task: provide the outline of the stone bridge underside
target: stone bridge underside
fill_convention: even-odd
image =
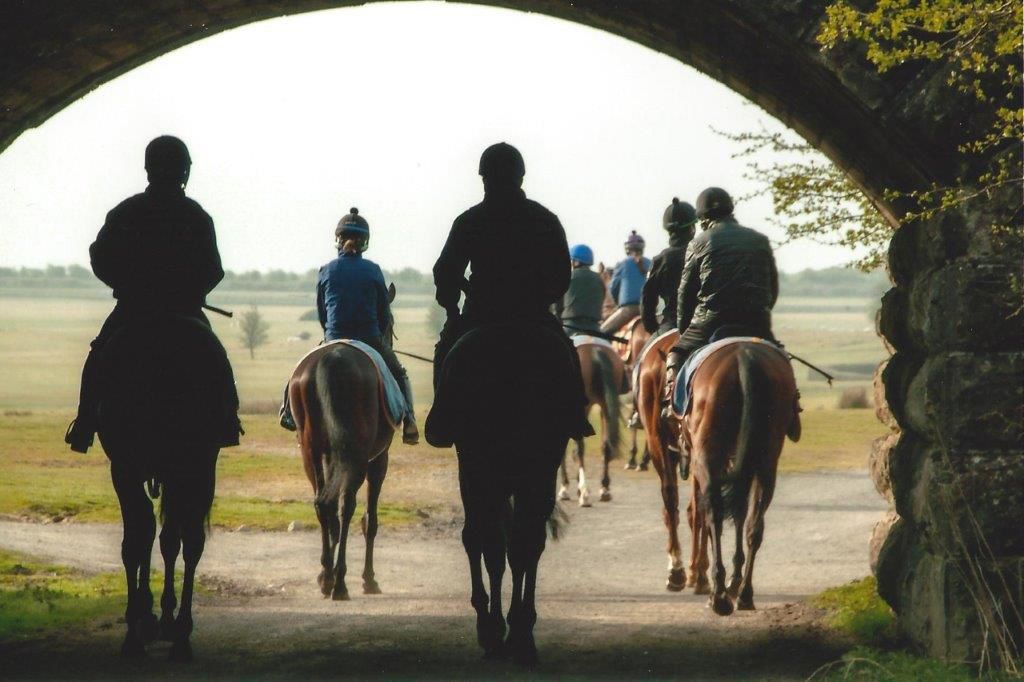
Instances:
[[[893,503],[896,514],[878,527],[871,550],[882,593],[899,612],[903,627],[920,645],[936,654],[961,658],[978,653],[980,625],[961,572],[964,553],[979,558],[981,571],[1003,569],[1018,606],[1022,601],[1024,478],[1022,459],[1022,315],[1010,315],[1018,304],[1008,285],[1020,265],[990,241],[990,211],[976,210],[899,228],[890,249],[890,270],[896,286],[884,297],[880,326],[895,354],[879,371],[879,414],[892,433],[876,442],[870,463],[879,491]],[[481,0],[485,4],[541,13],[609,31],[679,59],[729,86],[799,132],[845,170],[891,218],[898,211],[881,200],[885,188],[911,189],[948,181],[960,171],[954,143],[974,121],[975,113],[949,95],[936,68],[910,65],[881,77],[853,49],[821,54],[814,42],[826,0]],[[98,85],[158,55],[223,30],[282,15],[364,3],[339,0],[5,0],[0,6],[0,149]],[[978,549],[974,522],[982,529],[992,553]],[[1009,195],[996,203],[1019,201]]]

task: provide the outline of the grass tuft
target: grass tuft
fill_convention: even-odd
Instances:
[[[876,578],[867,577],[842,586],[828,589],[812,598],[811,604],[828,612],[826,622],[829,626],[854,638],[858,643],[867,645],[891,643],[896,640],[895,616],[891,608],[878,596]]]

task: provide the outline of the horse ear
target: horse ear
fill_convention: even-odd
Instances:
[[[388,286],[388,299],[389,303],[393,302],[395,298],[396,294],[396,288],[393,282]]]

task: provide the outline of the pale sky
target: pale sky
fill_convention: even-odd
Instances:
[[[587,242],[605,263],[620,260],[627,232],[635,228],[648,240],[648,256],[667,245],[660,216],[674,195],[692,203],[703,187],[719,184],[738,197],[752,188],[742,177],[745,163],[729,158],[738,149],[709,128],[737,132],[780,127],[768,114],[720,84],[673,59],[611,34],[536,14],[442,3],[397,3],[324,11],[253,24],[208,38],[158,58],[106,84],[16,140],[0,157],[0,266],[88,263],[88,248],[110,207],[146,187],[142,150],[157,134],[178,134],[190,147],[194,166],[187,190],[214,218],[225,268],[306,271],[333,258],[333,227],[350,206],[357,206],[372,226],[370,257],[389,270],[409,266],[427,272],[438,254],[453,219],[483,196],[476,165],[481,151],[491,143],[504,140],[518,147],[526,158],[526,193],[559,215],[571,243]],[[788,245],[776,251],[780,269],[791,271],[846,263],[849,252],[808,242]],[[764,199],[737,205],[739,221],[779,237],[766,223],[771,201]],[[529,258],[529,243],[517,257]]]

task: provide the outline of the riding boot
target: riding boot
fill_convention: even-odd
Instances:
[[[662,417],[666,419],[670,419],[674,417],[673,408],[673,399],[675,388],[675,384],[685,359],[684,355],[673,349],[668,355],[666,362],[665,390],[662,399]]]
[[[416,445],[419,441],[419,433],[415,417],[413,397],[411,384],[408,375],[404,375],[399,383],[407,405],[408,410],[403,421],[403,443],[409,445]]]
[[[97,399],[94,393],[94,387],[97,380],[95,376],[96,350],[94,341],[94,346],[90,351],[84,363],[81,383],[79,404],[76,418],[70,423],[65,436],[65,443],[69,444],[72,451],[85,454],[93,444],[97,426]]]
[[[296,431],[297,427],[290,409],[290,403],[289,390],[290,382],[285,386],[282,404],[279,411],[280,417],[280,426],[290,431]]]

